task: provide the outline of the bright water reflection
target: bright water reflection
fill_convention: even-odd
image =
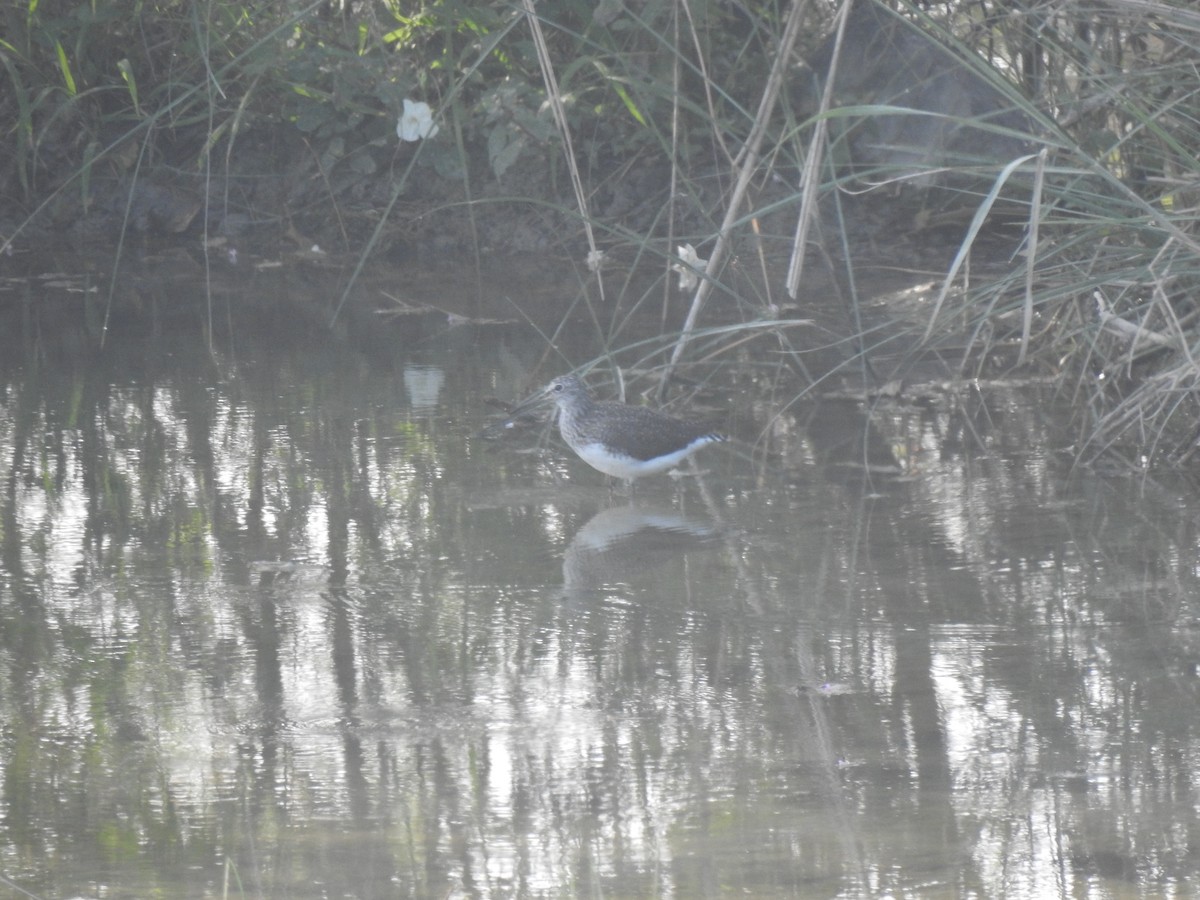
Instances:
[[[733,424],[744,437],[770,439],[770,462],[721,447],[705,453],[703,478],[648,480],[626,499],[552,443],[547,455],[479,442],[484,393],[517,394],[513,359],[534,360],[542,348],[527,335],[398,326],[381,342],[331,339],[322,328],[246,326],[214,362],[185,321],[174,335],[114,334],[104,354],[77,353],[74,330],[45,320],[39,336],[9,311],[0,390],[0,451],[8,477],[0,501],[0,719],[4,768],[0,849],[4,877],[39,896],[538,897],[1185,896],[1199,869],[1195,505],[1192,484],[1066,473],[1036,397],[967,395],[958,406],[821,407],[773,420],[767,402]]]

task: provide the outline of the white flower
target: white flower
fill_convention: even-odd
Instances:
[[[672,263],[671,270],[679,274],[679,290],[684,291],[689,291],[699,283],[700,277],[706,270],[708,260],[699,258],[695,248],[689,243],[677,247],[677,255],[682,263]]]
[[[397,135],[402,141],[414,142],[423,138],[431,138],[438,133],[439,127],[433,123],[430,106],[426,103],[405,98],[403,101],[404,109],[397,125]]]
[[[605,260],[606,255],[604,251],[596,250],[592,250],[587,255],[586,261],[587,267],[593,273],[599,271]]]

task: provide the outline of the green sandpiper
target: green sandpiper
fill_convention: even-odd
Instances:
[[[613,401],[596,401],[577,375],[566,375],[554,379],[542,390],[512,410],[512,416],[552,398],[558,409],[560,434],[573,451],[585,462],[602,473],[629,481],[672,468],[703,446],[726,440],[725,436],[698,422],[681,419],[647,407],[628,405]]]

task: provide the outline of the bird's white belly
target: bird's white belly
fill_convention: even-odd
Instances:
[[[640,460],[628,455],[616,454],[599,442],[580,445],[575,449],[580,458],[594,468],[608,475],[627,480],[661,472],[674,467],[701,446],[711,440],[698,440],[672,453],[649,460]]]

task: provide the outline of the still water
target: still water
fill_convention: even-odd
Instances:
[[[570,456],[556,435],[537,430],[490,442],[479,433],[498,418],[487,398],[514,400],[531,385],[600,354],[584,337],[558,342],[568,359],[554,359],[536,329],[500,314],[475,322],[432,315],[372,316],[327,329],[334,280],[292,273],[237,273],[208,301],[194,284],[132,283],[139,314],[107,316],[102,298],[32,284],[0,294],[0,767],[0,897],[510,898],[605,897],[1194,897],[1200,875],[1200,644],[1196,483],[1177,474],[1141,477],[1075,466],[1061,410],[1036,390],[962,390],[919,402],[782,404],[802,386],[792,376],[747,366],[733,396],[712,388],[699,400],[737,440],[705,449],[685,477],[654,476],[626,494]],[[429,274],[424,291],[460,308],[471,304]]]

